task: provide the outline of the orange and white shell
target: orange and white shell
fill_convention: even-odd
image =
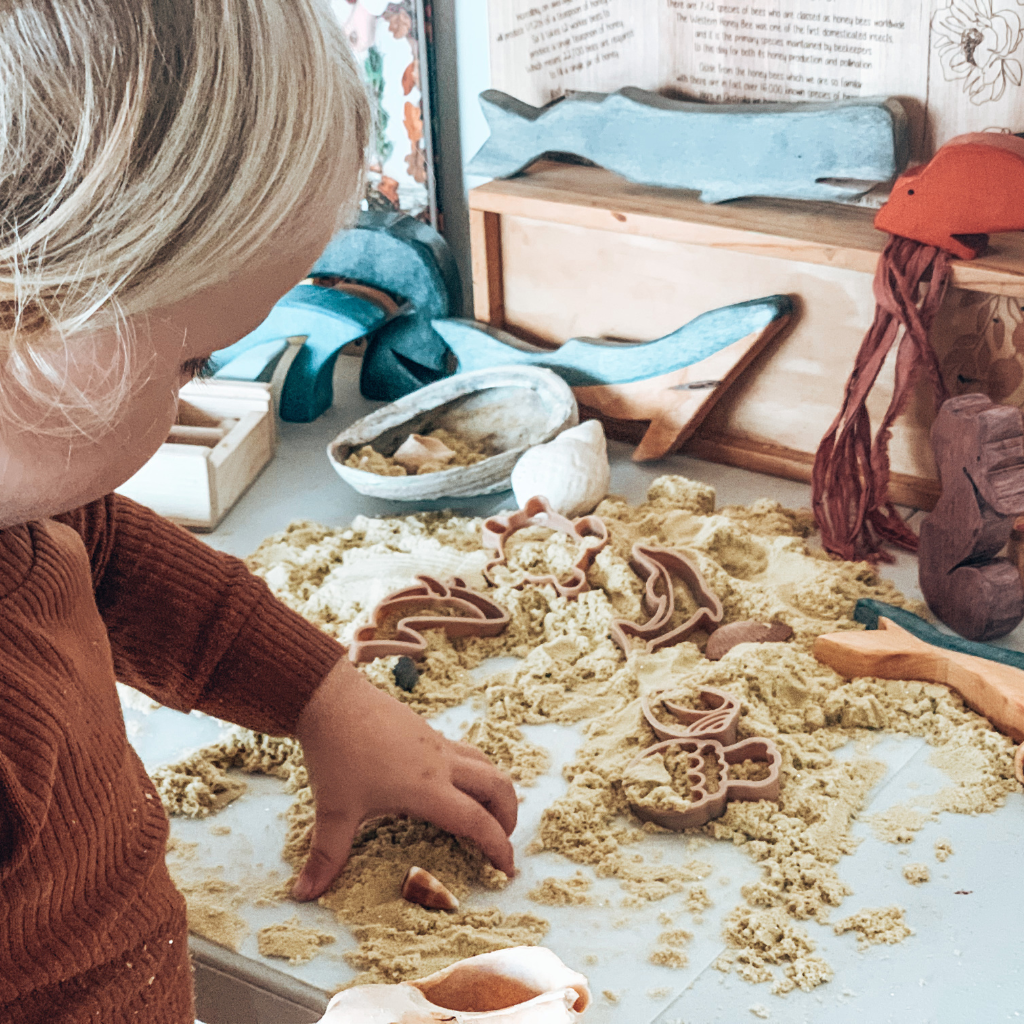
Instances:
[[[429,909],[452,911],[459,909],[459,900],[436,877],[418,866],[412,866],[406,874],[402,888],[402,897],[406,900]]]
[[[332,999],[320,1024],[509,1024],[572,1024],[580,1019],[591,1002],[587,978],[565,966],[554,953],[544,947],[517,947],[468,958],[413,983],[362,986],[342,991]]]

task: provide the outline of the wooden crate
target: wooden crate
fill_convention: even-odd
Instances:
[[[887,236],[872,227],[873,212],[853,206],[752,198],[719,205],[702,204],[693,193],[641,187],[599,168],[541,162],[517,178],[492,182],[470,191],[475,316],[527,340],[556,344],[575,336],[613,337],[641,341],[662,336],[709,309],[770,294],[787,293],[797,298],[798,314],[788,334],[768,346],[718,404],[683,450],[698,457],[808,482],[815,451],[840,406],[855,354],[874,315],[873,273]],[[1024,296],[1024,234],[995,235],[986,257],[954,265],[953,288],[933,330],[933,342],[955,391],[987,389],[995,362],[1024,363],[1003,332],[992,342],[993,311],[1021,320],[1019,297]],[[933,412],[931,396],[923,385],[894,429],[891,445],[894,499],[916,507],[930,508],[939,494],[928,437]],[[873,425],[879,423],[893,391],[893,365],[890,357],[868,402]],[[956,361],[967,335],[988,346],[985,366],[959,374]],[[1012,397],[993,393],[995,401],[1024,402],[1024,385],[1017,377]],[[1024,350],[1024,327],[1016,337]]]
[[[243,382],[197,381],[185,385],[181,392],[184,412],[179,414],[179,423],[190,426],[201,426],[224,419],[238,420],[225,436],[213,446],[166,442],[143,467],[117,491],[149,507],[180,525],[202,532],[212,531],[271,459],[276,446],[276,426],[270,384]]]

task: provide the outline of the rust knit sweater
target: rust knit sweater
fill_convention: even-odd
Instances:
[[[63,516],[0,531],[0,1022],[60,1024],[192,1024],[194,1018],[183,899],[171,883],[164,862],[168,823],[152,784],[127,740],[115,686],[116,678],[183,712],[195,708],[267,733],[289,734],[313,690],[341,656],[342,647],[282,605],[238,560],[217,552],[144,508],[116,495]]]

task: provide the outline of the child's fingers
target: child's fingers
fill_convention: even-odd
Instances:
[[[471,839],[477,843],[493,865],[512,877],[515,873],[513,847],[498,820],[475,799],[458,789],[450,788],[435,808],[431,807],[424,815],[437,826],[455,835]]]
[[[323,814],[317,813],[311,836],[311,847],[309,855],[292,890],[292,895],[296,900],[303,901],[318,897],[327,889],[346,863],[360,822],[342,814]]]
[[[489,763],[483,764],[473,760],[456,757],[452,767],[452,781],[457,788],[472,797],[485,807],[504,829],[506,836],[510,836],[516,827],[518,808],[518,800],[510,779]]]

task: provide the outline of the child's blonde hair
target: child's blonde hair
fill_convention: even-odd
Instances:
[[[327,0],[22,0],[0,12],[0,414],[17,421],[18,393],[61,411],[60,424],[47,426],[47,433],[93,435],[111,422],[129,387],[129,340],[125,337],[119,364],[97,370],[106,376],[103,399],[71,389],[59,367],[71,353],[75,332],[123,323],[124,318],[169,304],[242,270],[255,256],[266,257],[265,242],[310,198],[333,188],[351,214],[360,190],[371,116],[354,58]]]

